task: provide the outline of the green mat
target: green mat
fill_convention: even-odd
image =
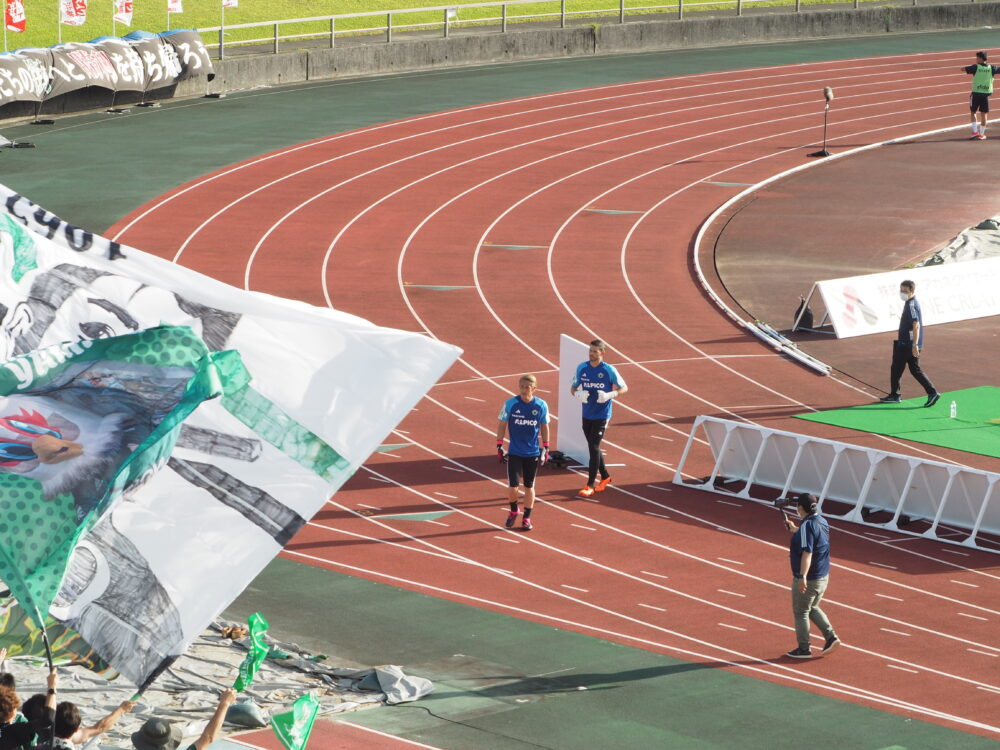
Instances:
[[[942,393],[940,401],[932,407],[924,408],[925,396],[905,400],[898,404],[869,404],[850,408],[795,415],[798,418],[873,433],[891,436],[917,442],[1000,458],[1000,387],[983,386],[954,392]],[[950,405],[954,401],[956,405],[956,418],[950,418]]]

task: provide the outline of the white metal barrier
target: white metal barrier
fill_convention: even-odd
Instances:
[[[983,545],[980,534],[1000,535],[1000,504],[994,501],[1000,474],[973,469],[750,424],[700,415],[695,422],[673,479],[674,483],[769,504],[773,501],[750,495],[764,487],[780,491],[779,498],[787,498],[794,493],[807,492],[818,496],[821,509],[825,500],[847,503],[848,511],[839,514],[825,508],[824,515],[1000,554],[997,543]],[[692,484],[683,480],[685,466],[691,459],[691,448],[700,433],[710,448],[712,468],[704,480]],[[868,518],[880,510],[892,515],[888,521],[874,522]],[[908,530],[905,526],[921,521],[930,524],[922,533]]]

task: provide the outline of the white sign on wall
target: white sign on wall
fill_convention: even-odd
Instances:
[[[991,316],[1000,314],[1000,258],[988,258],[980,260],[931,266],[816,282],[838,339],[897,330],[903,303],[899,296],[899,283],[908,278],[916,283],[916,298],[921,304],[924,326]]]

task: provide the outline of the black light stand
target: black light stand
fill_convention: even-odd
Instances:
[[[825,101],[824,114],[823,137],[823,146],[821,150],[808,154],[809,157],[826,157],[831,155],[826,146],[827,142],[828,116],[830,108],[830,103],[834,98],[833,88],[829,87],[824,87],[823,92]]]

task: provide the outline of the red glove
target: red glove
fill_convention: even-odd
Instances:
[[[506,460],[506,455],[504,451],[503,444],[503,440],[498,440],[496,445],[497,451],[498,461],[503,464]]]
[[[539,467],[547,463],[549,455],[549,443],[546,442],[542,444],[541,452],[539,458]]]

